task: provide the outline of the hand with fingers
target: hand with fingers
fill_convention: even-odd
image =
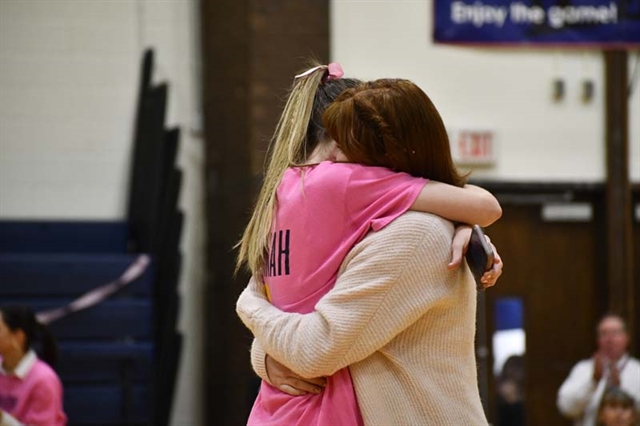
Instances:
[[[309,394],[307,393],[320,394],[326,385],[326,378],[322,377],[310,379],[303,378],[298,375],[285,366],[266,354],[265,362],[267,373],[270,383],[275,387],[285,393],[294,396],[299,396]]]
[[[447,265],[449,269],[455,269],[460,266],[466,253],[472,230],[472,227],[465,225],[461,225],[456,228],[451,246],[452,254],[451,262]],[[494,286],[502,273],[503,263],[499,254],[496,248],[491,241],[489,236],[485,235],[485,237],[492,248],[494,253],[494,263],[492,269],[488,271],[482,276],[481,281],[483,285],[483,289]]]
[[[605,355],[600,353],[601,352],[597,352],[593,354],[594,363],[593,378],[594,382],[598,383],[601,379],[603,377],[606,366],[608,362]]]

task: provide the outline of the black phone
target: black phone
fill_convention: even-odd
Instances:
[[[492,248],[485,238],[482,228],[478,225],[474,225],[472,231],[465,257],[468,265],[475,279],[478,289],[483,289],[483,286],[480,280],[483,274],[492,268],[494,261],[494,253]]]

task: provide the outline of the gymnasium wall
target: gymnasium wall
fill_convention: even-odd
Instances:
[[[605,127],[604,80],[604,63],[602,54],[599,50],[533,49],[455,47],[433,44],[432,1],[389,0],[363,1],[331,0],[331,40],[332,58],[342,64],[347,76],[369,79],[388,77],[400,77],[413,80],[428,94],[440,112],[447,127],[454,129],[485,129],[495,132],[496,165],[474,168],[473,177],[507,181],[543,181],[602,182],[605,178],[604,135]],[[630,177],[634,183],[640,181],[640,75],[636,71],[634,95],[629,99]],[[586,104],[581,101],[581,85],[584,78],[593,80],[595,88],[594,99]],[[565,81],[565,98],[559,102],[552,101],[552,81],[558,76]],[[639,59],[640,51],[629,53],[629,76]]]
[[[183,302],[179,324],[185,338],[172,418],[173,424],[202,424],[202,355],[203,325],[201,321],[204,280],[203,140],[200,121],[198,4],[196,0],[164,1],[141,0],[125,1],[101,0],[82,1],[48,0],[44,1],[2,0],[0,4],[0,219],[49,219],[122,220],[125,216],[128,191],[128,181],[140,64],[144,49],[151,47],[155,50],[156,72],[154,80],[169,83],[167,128],[177,126],[181,128],[178,162],[184,174],[180,202],[186,217],[182,240],[183,262],[180,288]]]

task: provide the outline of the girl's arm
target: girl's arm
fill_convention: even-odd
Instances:
[[[409,210],[432,213],[455,222],[460,222],[470,224],[477,224],[483,227],[489,226],[501,217],[502,213],[500,204],[492,194],[484,189],[477,186],[467,184],[463,188],[439,182],[430,180],[423,188]]]

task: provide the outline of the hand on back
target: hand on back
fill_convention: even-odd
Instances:
[[[284,393],[294,396],[299,396],[309,394],[307,393],[320,394],[326,385],[326,378],[322,377],[310,379],[303,378],[295,373],[291,370],[268,355],[265,360],[268,378],[272,385]]]

